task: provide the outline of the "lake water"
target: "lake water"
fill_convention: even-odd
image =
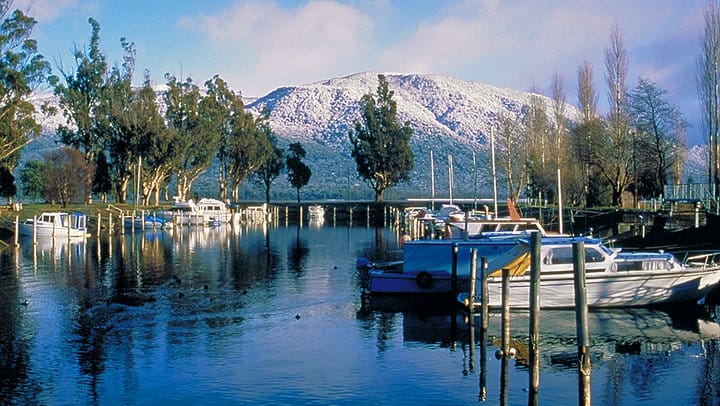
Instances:
[[[0,252],[0,404],[74,405],[79,404],[319,404],[452,404],[528,404],[527,321],[525,313],[514,314],[511,328],[518,357],[504,363],[493,356],[500,342],[499,316],[492,314],[488,340],[480,342],[478,329],[468,327],[461,314],[429,310],[429,306],[401,311],[387,303],[365,300],[362,293],[368,277],[354,267],[358,256],[384,260],[398,259],[397,234],[391,229],[312,225],[188,228],[179,233],[153,232],[93,237],[84,242],[42,241],[35,247],[29,239]],[[716,320],[717,306],[678,309],[672,313],[639,309],[591,313],[592,355],[591,395],[593,405],[719,404],[720,400],[720,327]],[[578,388],[574,312],[543,312],[539,404],[577,404]]]

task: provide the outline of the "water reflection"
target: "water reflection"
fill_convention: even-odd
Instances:
[[[507,361],[506,378],[492,354],[498,345],[499,317],[493,317],[487,333],[432,301],[422,301],[412,310],[379,307],[375,302],[362,300],[368,276],[354,266],[358,256],[384,260],[400,259],[396,231],[380,228],[295,225],[285,226],[255,224],[242,227],[186,227],[175,232],[143,230],[76,241],[58,241],[35,245],[22,241],[20,248],[0,251],[0,383],[0,404],[181,403],[273,403],[355,404],[422,403],[443,393],[443,404],[465,404],[477,402],[527,404],[527,363],[523,348],[528,324],[526,314],[514,314],[511,328],[519,357]],[[694,314],[684,309],[678,312],[636,311],[591,313],[593,364],[593,399],[596,404],[670,403],[717,404],[720,369],[716,313]],[[574,316],[559,312],[547,312],[541,321],[541,403],[575,404]],[[679,389],[669,393],[669,383],[677,381]]]
[[[594,404],[634,404],[639,400],[662,399],[673,379],[672,370],[681,369],[684,376],[687,372],[683,364],[702,359],[702,365],[697,374],[688,374],[697,378],[689,387],[695,388],[689,397],[701,404],[715,404],[719,398],[720,376],[718,372],[720,329],[716,316],[718,307],[691,306],[671,309],[618,309],[589,312],[589,322],[593,374],[599,372],[603,376],[592,383]],[[400,311],[398,301],[407,302],[401,298],[394,298],[395,303],[388,308],[393,299],[386,298],[381,308],[366,309],[366,318],[374,314],[377,320],[388,319],[393,323],[376,323],[378,337],[385,337],[401,330],[404,342],[452,348],[459,344],[463,349],[462,375],[478,374],[479,384],[478,399],[486,402],[489,393],[497,393],[498,404],[513,404],[512,379],[511,369],[524,375],[521,382],[516,382],[529,397],[527,377],[524,373],[529,373],[529,314],[525,312],[513,312],[511,316],[511,347],[517,349],[517,355],[510,361],[506,358],[500,358],[497,364],[490,363],[488,371],[488,356],[500,348],[501,318],[499,313],[491,313],[488,332],[481,331],[479,315],[471,323],[463,313],[429,312],[416,306]],[[577,374],[578,362],[574,311],[542,311],[540,323],[540,356],[541,374],[566,374],[568,382]],[[541,383],[541,392],[557,394],[557,381]],[[488,387],[488,376],[497,376],[497,387]],[[480,371],[475,371],[476,355],[480,354]],[[541,403],[538,398],[527,397],[524,402]],[[577,403],[577,398],[568,397],[568,402]],[[577,395],[577,389],[564,392]]]

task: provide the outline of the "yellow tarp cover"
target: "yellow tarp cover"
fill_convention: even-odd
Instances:
[[[489,275],[491,277],[502,277],[502,269],[509,269],[510,276],[520,276],[524,275],[527,271],[530,265],[531,258],[529,252],[524,252],[514,259],[508,263],[500,267]]]

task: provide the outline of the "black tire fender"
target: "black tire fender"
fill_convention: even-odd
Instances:
[[[427,289],[431,287],[433,283],[433,279],[431,274],[429,272],[425,271],[420,271],[417,275],[415,279],[416,283],[419,287],[423,289]]]

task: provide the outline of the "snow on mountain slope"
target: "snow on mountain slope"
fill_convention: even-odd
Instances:
[[[499,88],[440,75],[419,75],[385,74],[398,106],[398,120],[402,122],[408,121],[414,131],[414,137],[424,138],[429,135],[454,137],[467,141],[476,141],[483,145],[487,142],[491,128],[496,127],[499,114],[522,115],[532,93]],[[270,122],[273,129],[279,136],[291,138],[307,138],[341,147],[348,144],[347,133],[355,120],[359,119],[359,102],[362,96],[369,93],[375,95],[378,84],[378,73],[365,72],[301,86],[280,88],[250,104],[247,108],[258,114],[266,107],[271,111]],[[568,105],[567,109],[571,119],[577,118],[577,110]],[[551,100],[544,98],[549,108]]]

